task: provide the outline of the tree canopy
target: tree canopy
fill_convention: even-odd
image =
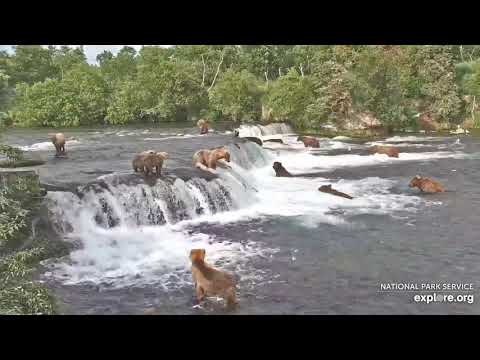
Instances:
[[[169,48],[146,46],[139,51],[125,45],[116,55],[108,51],[98,54],[96,64],[87,63],[83,48],[18,45],[13,55],[0,51],[0,113],[8,117],[19,126],[76,126],[98,124],[132,124],[144,122],[191,121],[205,115],[213,120],[250,121],[262,120],[263,111],[268,108],[270,121],[287,121],[297,127],[314,129],[327,122],[342,126],[356,113],[369,113],[385,126],[396,128],[410,126],[420,114],[428,114],[433,120],[455,124],[470,119],[475,124],[480,122],[477,105],[480,94],[480,46],[467,45],[443,46],[381,45],[180,45]]]

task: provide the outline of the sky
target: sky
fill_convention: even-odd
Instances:
[[[108,50],[115,54],[125,45],[84,45],[85,54],[89,63],[94,64],[96,63],[96,56],[105,50]],[[12,45],[0,45],[0,50],[12,51]],[[138,51],[143,45],[126,45],[133,47]],[[172,45],[158,45],[164,47],[168,47]],[[68,45],[72,47],[76,47],[78,45]],[[46,47],[49,45],[42,45]]]

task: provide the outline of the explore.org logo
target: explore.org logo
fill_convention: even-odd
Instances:
[[[433,303],[464,303],[473,304],[474,300],[474,287],[472,283],[381,283],[379,292],[414,292],[413,301],[417,303],[424,303],[428,304]],[[426,291],[431,291],[430,293],[426,293]]]

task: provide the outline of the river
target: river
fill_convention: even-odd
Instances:
[[[277,125],[263,127],[251,125],[240,127],[240,137],[282,138],[284,144],[266,142],[263,147],[234,137],[229,127],[218,127],[216,131],[202,136],[192,126],[128,128],[66,129],[68,159],[54,158],[54,148],[46,136],[50,129],[33,130],[21,129],[9,130],[2,138],[3,142],[21,147],[31,157],[43,159],[48,163],[39,167],[40,180],[50,188],[46,198],[50,219],[63,240],[75,244],[68,257],[46,262],[39,280],[45,282],[60,299],[66,314],[142,314],[147,309],[154,309],[161,314],[225,314],[222,301],[210,299],[200,307],[195,302],[188,255],[191,248],[206,248],[206,261],[234,274],[238,280],[239,307],[232,314],[479,314],[479,303],[415,303],[412,292],[381,292],[381,283],[472,283],[475,290],[480,276],[480,222],[476,213],[480,205],[479,172],[480,137],[474,136],[442,136],[415,134],[398,134],[374,143],[396,145],[401,151],[398,159],[367,152],[371,142],[320,138],[320,149],[306,149],[287,125]],[[224,145],[231,151],[231,170],[219,169],[218,176],[207,176],[192,168],[192,156],[195,151]],[[162,179],[147,181],[130,168],[134,154],[147,149],[169,152]],[[417,174],[434,178],[446,187],[446,193],[426,195],[408,187],[409,180]],[[327,184],[354,197],[350,200],[319,192],[318,187]],[[295,177],[277,178],[272,167],[273,161],[280,161]]]

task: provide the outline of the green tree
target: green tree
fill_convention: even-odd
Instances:
[[[67,72],[77,65],[82,64],[86,64],[87,62],[85,54],[82,47],[72,48],[68,46],[63,45],[58,49],[54,48],[50,49],[53,53],[53,63],[59,68],[60,76],[63,79],[66,72]]]
[[[107,83],[113,88],[117,82],[121,82],[128,79],[132,79],[136,77],[137,68],[136,59],[137,54],[135,49],[131,47],[125,46],[115,56],[110,52],[105,51],[104,53],[98,55],[97,59],[99,63],[102,75]]]
[[[314,70],[312,76],[315,100],[306,108],[306,124],[312,128],[317,128],[321,123],[328,122],[343,122],[347,120],[352,106],[352,100],[350,92],[350,83],[347,69],[342,65],[330,60],[323,63],[318,61],[314,63]]]
[[[113,94],[107,109],[106,121],[111,124],[118,125],[138,122],[144,119],[146,114],[142,109],[147,109],[148,105],[147,103],[149,96],[139,84],[138,82],[127,80],[117,86]]]
[[[98,70],[88,65],[80,64],[73,67],[65,76],[63,80],[51,79],[31,85],[24,84],[18,84],[16,89],[17,95],[16,105],[13,112],[14,119],[20,126],[47,126],[56,127],[75,126],[102,123],[106,113],[107,104],[106,95],[106,85]]]
[[[12,63],[7,74],[10,76],[10,82],[13,87],[18,83],[23,82],[30,84],[43,81],[48,78],[58,78],[59,72],[53,61],[53,55],[52,50],[46,49],[39,45],[21,45],[14,47],[16,55],[12,57]]]
[[[261,101],[262,91],[258,81],[252,74],[245,70],[239,72],[229,69],[223,74],[214,87],[209,93],[209,97],[212,108],[220,112],[234,121],[238,121],[242,120],[249,121],[258,120],[261,115]]]
[[[455,121],[460,114],[461,108],[461,101],[459,95],[459,88],[456,82],[456,75],[454,63],[454,57],[449,49],[442,46],[419,46],[410,48],[410,54],[413,58],[416,71],[415,75],[418,77],[419,90],[418,99],[422,102],[421,110],[430,114],[437,120],[451,121]]]
[[[305,110],[313,101],[313,85],[309,77],[302,77],[294,67],[289,72],[275,81],[269,89],[265,100],[267,106],[273,110],[273,117],[278,120],[287,121],[299,127],[304,127],[305,115]]]

